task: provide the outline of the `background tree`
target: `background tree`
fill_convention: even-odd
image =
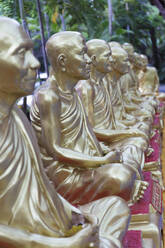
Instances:
[[[150,0],[151,4],[155,5],[159,10],[161,15],[162,15],[165,20],[165,1],[163,0]]]
[[[130,42],[134,45],[136,52],[145,53],[149,58],[150,64],[156,66],[159,72],[161,82],[165,82],[165,19],[163,19],[163,13],[155,5],[150,5],[158,2],[162,2],[162,6],[164,6],[164,0],[110,0],[112,6],[110,20],[111,18],[111,32],[109,29],[109,17],[108,0],[83,0],[79,1],[75,0],[40,0],[43,19],[44,32],[46,39],[53,33],[63,30],[73,30],[82,32],[86,39],[99,38],[105,39],[106,41],[115,40],[121,42]],[[35,45],[35,53],[43,65],[41,45],[40,40],[41,40],[38,16],[37,17],[36,1],[32,0],[23,0],[24,3],[26,19],[31,35]],[[0,0],[0,14],[15,18],[20,21],[18,0]],[[40,67],[44,72],[44,66]]]

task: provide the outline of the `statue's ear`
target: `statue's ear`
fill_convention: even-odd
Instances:
[[[95,65],[96,65],[97,60],[96,59],[96,55],[92,55],[91,58],[92,64]]]
[[[62,71],[65,71],[66,70],[65,66],[66,68],[66,56],[64,54],[60,54],[58,57],[58,64],[61,68]]]

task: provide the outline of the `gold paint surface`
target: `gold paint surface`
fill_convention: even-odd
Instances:
[[[64,32],[52,36],[48,41],[46,46],[48,57],[52,67],[52,74],[44,85],[43,85],[35,92],[31,110],[31,118],[33,127],[36,132],[43,162],[47,175],[53,183],[58,192],[73,204],[84,204],[97,199],[107,196],[115,195],[122,196],[125,200],[130,200],[132,196],[132,190],[136,176],[140,178],[140,167],[143,157],[136,147],[128,146],[125,149],[125,153],[121,156],[119,150],[108,150],[104,156],[105,151],[100,144],[96,137],[88,120],[81,100],[74,88],[78,80],[89,78],[91,60],[86,53],[87,49],[84,40],[80,34],[71,32]],[[94,40],[100,44],[99,48],[103,53],[100,57],[101,64],[96,61],[101,71],[105,70],[109,71],[110,67],[109,58],[110,52],[108,44],[103,41]],[[104,51],[102,44],[106,44],[108,50]],[[107,64],[103,63],[106,56]],[[134,160],[131,158],[134,152]],[[121,159],[125,161],[122,164]],[[97,46],[97,52],[99,51]]]
[[[32,42],[17,22],[8,18],[0,17],[0,140],[1,138],[0,148],[0,247],[21,248],[52,248],[87,248],[92,246],[96,248],[120,247],[122,238],[127,228],[129,217],[129,211],[125,202],[119,198],[115,197],[111,198],[105,198],[91,203],[90,206],[84,206],[86,214],[82,214],[81,211],[71,205],[55,191],[47,177],[44,170],[36,138],[29,122],[23,112],[19,110],[15,104],[16,100],[21,96],[27,95],[33,92],[37,69],[39,68],[39,63],[32,53]],[[99,211],[104,207],[104,211]],[[98,217],[97,219],[90,214]]]
[[[163,186],[165,186],[165,159],[164,155],[165,149],[165,128],[164,126],[162,133],[162,145],[161,158],[162,168],[163,182]],[[163,211],[164,209],[163,216],[163,234],[164,248],[165,246],[165,191],[163,188]],[[165,122],[165,118],[164,116],[164,120]]]
[[[146,56],[144,55],[140,55],[139,59],[140,63],[140,67],[141,69],[138,74],[139,82],[139,88],[140,92],[144,95],[149,95],[158,94],[159,90],[159,80],[158,73],[155,67],[149,66],[148,65],[148,60]]]

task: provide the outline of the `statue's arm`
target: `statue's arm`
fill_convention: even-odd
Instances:
[[[144,102],[143,101],[141,98],[140,94],[138,93],[137,97],[135,97],[132,95],[131,97],[132,101],[136,103],[136,104]]]
[[[148,140],[148,137],[144,134],[146,133],[141,132],[140,130],[134,129],[133,128],[128,130],[112,130],[96,129],[94,127],[94,132],[97,138],[102,141],[109,141],[107,142],[113,141],[117,141],[121,140],[125,138],[134,137],[142,137],[147,140]]]
[[[130,102],[130,105],[126,104],[124,105],[127,112],[128,111],[134,111],[138,110],[138,105],[132,104]]]
[[[0,237],[1,243],[3,243],[7,245],[10,248],[12,243],[12,247],[37,247],[68,248],[88,248],[90,247],[90,243],[94,243],[94,247],[97,248],[105,247],[105,248],[110,246],[99,246],[102,241],[99,237],[99,233],[98,228],[94,222],[88,217],[88,221],[84,224],[82,230],[78,231],[76,234],[72,234],[71,233],[69,237],[49,237],[45,235],[40,234],[40,235],[23,230],[19,230],[18,228],[11,227],[10,225],[6,226],[4,225],[0,225]]]
[[[155,87],[154,92],[158,93],[159,91],[159,77],[157,72],[155,69]]]
[[[60,116],[61,106],[60,101],[56,95],[54,94],[44,94],[44,96],[41,95],[38,100],[40,102],[39,107],[41,122],[42,127],[42,131],[41,138],[43,142],[48,154],[56,160],[67,164],[71,164],[72,166],[86,168],[91,167],[97,167],[110,161],[108,156],[101,156],[99,157],[95,156],[91,156],[65,148],[61,146],[61,141],[62,137],[61,135]]]
[[[89,121],[92,126],[93,126],[94,123],[93,118],[93,90],[91,86],[86,82],[82,85],[81,93],[81,97],[83,104],[85,108],[86,113]]]
[[[72,237],[60,238],[56,238],[54,243],[53,246],[55,248],[88,248],[90,244],[90,243],[94,243],[96,248],[99,248],[99,239],[98,228],[94,225],[93,225],[88,222],[83,226],[82,230],[78,231],[76,234],[71,236]]]

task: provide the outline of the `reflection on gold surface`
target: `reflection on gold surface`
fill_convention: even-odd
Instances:
[[[87,49],[83,38],[79,33],[65,32],[52,36],[48,41],[46,46],[49,59],[51,63],[54,73],[43,86],[35,92],[33,104],[31,110],[31,117],[32,123],[37,135],[42,157],[47,174],[54,184],[59,193],[71,202],[75,204],[83,204],[108,195],[120,195],[126,200],[130,199],[136,175],[140,176],[139,173],[139,156],[141,158],[137,151],[134,152],[137,156],[132,167],[133,162],[131,156],[127,155],[121,156],[117,150],[107,151],[105,156],[103,150],[95,135],[87,118],[81,100],[78,96],[74,88],[78,80],[83,79],[88,79],[91,60],[86,53]],[[132,154],[133,147],[126,147],[125,154]],[[125,165],[121,163],[121,159],[125,160]]]
[[[89,248],[93,243],[95,248],[104,247],[120,247],[120,243],[127,227],[129,216],[129,212],[125,203],[120,199],[116,197],[102,199],[96,203],[91,203],[91,209],[86,209],[86,214],[82,215],[80,211],[72,206],[60,196],[56,192],[50,183],[44,171],[36,139],[30,124],[22,112],[16,107],[15,102],[18,97],[32,93],[34,87],[36,72],[39,66],[39,63],[32,53],[32,42],[17,22],[8,18],[0,17],[0,137],[1,141],[0,146],[0,241],[0,247],[31,248],[62,248],[66,247],[75,248]],[[98,222],[94,217],[90,216],[90,212],[96,215],[101,204],[105,204],[105,211],[102,216],[98,214]],[[105,217],[107,212],[110,218]],[[117,213],[118,208],[121,213]],[[100,229],[97,227],[100,223]],[[110,230],[112,225],[112,233]]]
[[[140,57],[139,61],[140,61],[140,70],[138,75],[139,81],[139,89],[142,94],[147,95],[154,94],[158,93],[159,89],[159,79],[156,68],[154,67],[148,66],[148,59],[146,55],[141,54],[139,57]]]
[[[77,87],[77,89],[83,101],[89,120],[93,127],[94,132],[99,140],[104,142],[105,147],[109,146],[109,149],[117,149],[123,159],[123,164],[127,163],[126,161],[129,156],[130,165],[131,164],[137,168],[140,172],[143,167],[144,157],[142,150],[134,146],[135,143],[141,147],[147,146],[147,135],[136,128],[128,129],[122,129],[118,130],[117,128],[115,117],[113,113],[113,107],[111,104],[111,97],[108,90],[109,84],[105,85],[103,79],[107,73],[114,73],[113,63],[116,64],[111,56],[111,52],[110,48],[106,42],[102,40],[95,39],[87,42],[87,50],[92,62],[91,68],[90,79],[81,81]],[[121,74],[128,71],[128,65],[126,60],[125,62],[125,57],[120,55],[119,60],[124,62],[119,66]],[[130,146],[129,155],[127,154],[127,148],[129,144]],[[137,160],[137,163],[132,162]]]

